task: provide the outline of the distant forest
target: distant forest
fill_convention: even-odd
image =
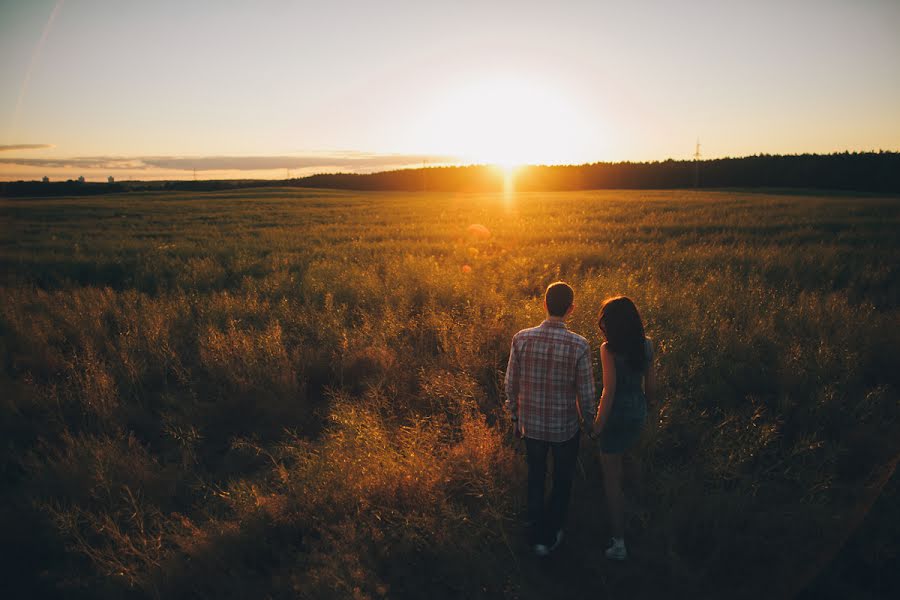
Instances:
[[[528,166],[516,172],[513,186],[516,191],[555,191],[601,189],[740,188],[798,188],[886,193],[900,193],[900,152],[880,152],[786,155],[763,155],[695,161],[671,160],[656,162],[627,162],[558,166]],[[89,195],[132,191],[164,190],[209,191],[250,187],[288,186],[377,191],[503,191],[505,183],[505,174],[491,165],[408,169],[363,174],[337,173],[278,180],[131,181],[112,183],[16,181],[0,183],[0,196],[21,197]]]

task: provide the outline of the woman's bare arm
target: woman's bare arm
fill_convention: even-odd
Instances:
[[[610,413],[615,396],[616,379],[615,362],[612,352],[609,350],[606,341],[601,345],[600,352],[602,371],[603,388],[596,417],[594,423],[594,431],[601,431],[607,420]]]

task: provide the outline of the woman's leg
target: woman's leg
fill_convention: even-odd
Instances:
[[[601,462],[603,473],[605,490],[610,516],[612,537],[624,539],[624,495],[622,487],[622,454],[601,453]]]

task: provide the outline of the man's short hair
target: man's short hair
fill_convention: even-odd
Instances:
[[[562,281],[558,281],[548,285],[545,295],[545,300],[548,312],[552,316],[563,318],[572,305],[574,300],[574,291],[569,285]]]

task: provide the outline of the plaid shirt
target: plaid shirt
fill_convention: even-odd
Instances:
[[[545,320],[539,326],[520,331],[513,337],[505,381],[507,396],[506,407],[518,422],[518,431],[526,437],[551,442],[562,442],[571,439],[579,429],[579,404],[584,417],[589,423],[593,420],[597,401],[594,384],[589,343],[585,338],[568,330],[564,322]]]

